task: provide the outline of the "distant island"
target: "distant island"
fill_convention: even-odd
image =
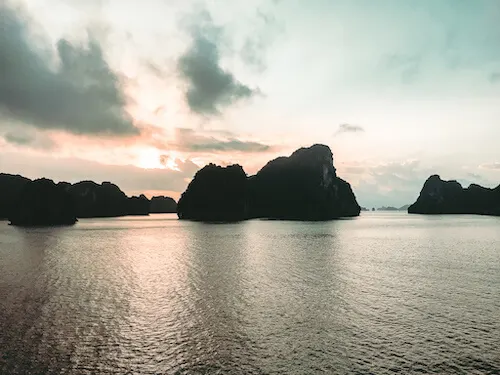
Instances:
[[[399,207],[399,208],[391,206],[384,206],[377,208],[377,211],[407,211],[407,210],[410,205],[406,205]]]
[[[178,202],[177,214],[180,219],[203,221],[237,221],[256,218],[295,220],[327,220],[344,217],[354,217],[360,214],[360,208],[349,183],[337,177],[330,148],[326,145],[316,144],[310,147],[298,149],[288,157],[279,157],[267,163],[256,175],[248,177],[240,165],[233,165],[226,167],[209,164],[197,172]]]
[[[425,182],[417,201],[408,208],[408,213],[413,214],[474,214],[500,216],[500,185],[493,189],[486,188],[476,184],[471,184],[468,188],[463,188],[461,184],[455,180],[447,181],[442,180],[439,175],[431,175]]]
[[[399,207],[399,208],[391,206],[383,206],[376,209],[374,208],[370,209],[365,207],[361,207],[361,211],[365,212],[374,211],[407,211],[407,210],[410,205],[406,205]]]
[[[115,217],[130,215],[148,215],[152,213],[175,213],[177,208],[175,200],[170,197],[162,196],[156,196],[150,200],[144,195],[129,197],[116,185],[109,182],[98,184],[92,181],[84,181],[73,184],[66,182],[60,182],[56,184],[51,180],[45,179],[31,180],[23,176],[0,173],[0,219],[8,219],[12,225],[37,226],[74,224],[78,218]]]

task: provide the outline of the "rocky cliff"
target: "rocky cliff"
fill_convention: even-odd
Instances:
[[[416,202],[408,208],[408,213],[427,214],[476,214],[500,216],[500,185],[493,189],[486,188],[472,183],[469,187],[464,188],[456,180],[444,181],[437,175],[432,175],[426,181]]]
[[[246,208],[246,202],[247,176],[243,169],[240,165],[232,165],[227,167],[223,167],[213,164],[209,164],[197,172],[185,191],[181,196],[178,203],[177,208],[178,217],[181,219],[204,221],[237,221],[246,219],[248,215]]]
[[[41,226],[72,225],[77,221],[76,217],[76,213],[73,200],[70,194],[61,187],[56,185],[52,180],[44,179],[40,179],[28,183],[23,187],[14,203],[15,207],[10,214],[8,219],[12,225],[21,226]]]
[[[100,185],[92,181],[83,181],[72,185],[68,190],[76,204],[77,217],[81,218],[104,217],[114,217],[123,216],[128,214],[128,198],[124,192],[120,190],[118,186],[108,182],[105,182]]]
[[[150,206],[149,213],[177,213],[177,204],[173,198],[164,196],[153,196],[150,202]]]
[[[139,196],[134,196],[127,199],[127,214],[130,215],[149,215],[150,209],[150,202],[148,198],[144,195],[142,194]]]
[[[31,182],[31,180],[19,175],[15,175],[0,173],[0,219],[7,219],[13,211],[14,206],[18,196],[27,183]]]
[[[82,218],[105,217],[116,217],[128,215],[147,215],[151,212],[159,213],[172,212],[176,212],[176,201],[169,197],[154,197],[151,201],[144,195],[129,197],[116,185],[109,182],[105,182],[98,184],[92,181],[83,181],[73,184],[66,182],[58,182],[57,187],[66,192],[71,196],[74,201],[77,217]],[[0,219],[5,219],[9,217],[11,213],[15,211],[19,195],[25,185],[31,182],[30,179],[17,175],[13,175],[0,173]]]
[[[272,160],[266,165],[254,176],[249,179],[249,204],[251,217],[265,218],[308,220],[325,220],[343,217],[357,216],[360,212],[360,208],[348,183],[337,177],[333,162],[332,152],[328,146],[316,144],[310,147],[298,149],[288,157],[282,157]]]
[[[336,175],[331,151],[328,146],[316,144],[308,148],[301,148],[288,157],[280,157],[269,162],[255,175],[248,178],[240,165],[223,168],[212,164],[205,167],[197,173],[180,200],[178,206],[178,215],[181,219],[204,220],[220,220],[225,221],[258,218],[301,220],[327,220],[342,217],[359,216],[360,208],[349,184]]]

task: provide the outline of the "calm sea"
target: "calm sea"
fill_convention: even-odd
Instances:
[[[0,221],[0,374],[416,374],[500,374],[500,218],[473,216],[414,216],[403,213],[364,213],[360,218],[319,223],[257,220],[234,224],[208,224],[178,221],[172,215],[113,219],[83,220],[71,228],[19,229]]]

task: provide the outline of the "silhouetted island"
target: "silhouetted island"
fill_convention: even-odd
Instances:
[[[66,225],[72,225],[76,223],[77,219],[73,200],[70,194],[60,186],[56,185],[52,180],[44,179],[39,179],[32,182],[26,183],[19,193],[15,202],[14,201],[15,209],[11,213],[8,218],[11,224],[17,226],[43,226]]]
[[[149,215],[149,213],[176,213],[176,201],[169,197],[154,197],[151,201],[144,195],[129,197],[116,185],[109,182],[105,182],[98,184],[92,181],[84,181],[73,184],[66,182],[59,182],[56,187],[66,193],[71,197],[77,218],[116,217],[130,215]],[[34,183],[34,181],[18,175],[13,175],[0,173],[0,219],[4,219],[13,217],[19,209],[20,200],[18,198],[23,188]]]
[[[407,211],[407,210],[410,205],[404,205],[400,207],[388,206],[384,206],[377,208],[377,211]]]
[[[197,171],[193,179],[189,184],[186,190],[180,197],[177,207],[177,214],[180,219],[185,219],[203,221],[237,221],[247,219],[249,216],[247,201],[247,176],[243,169],[240,165],[233,165],[226,167],[222,167],[211,163]]]
[[[176,201],[172,198],[167,196],[155,196],[151,198],[149,213],[177,213],[177,205]]]
[[[500,185],[493,189],[486,188],[476,184],[472,184],[467,188],[463,188],[461,184],[455,180],[447,181],[442,180],[439,175],[432,175],[426,181],[416,202],[408,208],[408,213],[415,214],[474,214],[500,216]]]
[[[269,162],[254,176],[248,177],[240,165],[221,167],[211,163],[198,171],[179,200],[177,211],[180,219],[208,221],[235,221],[256,218],[299,220],[326,220],[343,217],[359,216],[360,208],[349,184],[337,176],[330,147],[318,144],[310,147],[297,149],[290,157],[280,157]]]
[[[384,206],[377,208],[377,211],[398,211],[398,208],[391,206]]]
[[[128,198],[124,192],[116,185],[109,182],[105,182],[98,184],[92,181],[83,181],[71,185],[68,189],[76,204],[77,216],[80,218],[107,217],[113,217],[124,216],[129,213],[129,203]]]
[[[17,199],[17,197],[22,190],[26,184],[31,182],[31,180],[19,175],[15,175],[0,173],[0,219],[7,219],[10,215],[15,206]]]

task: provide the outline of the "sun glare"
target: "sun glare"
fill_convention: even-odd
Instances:
[[[181,158],[177,154],[171,153],[168,155],[161,154],[159,151],[152,149],[143,149],[138,152],[137,162],[137,166],[146,169],[169,169],[175,171],[181,171],[176,161],[185,161]]]
[[[158,151],[149,149],[139,151],[141,152],[138,155],[138,160],[137,165],[142,168],[147,169],[163,169],[169,166],[161,164],[161,156]]]

